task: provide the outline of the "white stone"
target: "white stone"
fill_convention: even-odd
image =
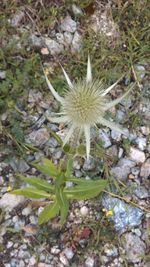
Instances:
[[[147,146],[146,142],[146,138],[142,137],[137,137],[135,140],[135,142],[138,146],[139,149],[143,151],[146,147]]]
[[[148,126],[142,126],[141,128],[141,132],[146,136],[150,134],[150,127]]]
[[[118,158],[121,158],[123,154],[124,151],[123,148],[120,147],[119,150],[118,154]]]
[[[63,45],[64,43],[64,35],[61,33],[56,33],[56,38],[58,42],[58,43]]]
[[[37,222],[37,217],[33,216],[35,215],[30,215],[29,219],[31,224],[35,224],[36,226]]]
[[[130,159],[137,163],[143,163],[144,162],[146,158],[144,152],[141,151],[133,147],[130,147],[129,157],[132,158]]]
[[[69,264],[69,263],[66,257],[62,252],[60,255],[60,259],[61,263],[62,263],[66,266],[70,265]]]
[[[87,216],[89,211],[87,207],[86,206],[82,206],[84,207],[81,207],[80,212],[82,216]]]
[[[64,45],[68,46],[71,45],[73,37],[73,35],[72,34],[68,32],[64,32]]]
[[[45,38],[44,40],[46,45],[49,50],[52,56],[53,55],[59,54],[64,50],[64,46],[61,44],[50,38]]]
[[[148,178],[150,175],[150,159],[149,157],[146,161],[146,162],[143,163],[141,167],[141,169],[140,176],[144,178]]]
[[[114,140],[119,141],[121,140],[121,133],[117,131],[113,130],[111,130],[111,136]]]
[[[22,210],[22,215],[27,216],[30,214],[32,210],[31,207],[27,207]]]
[[[92,257],[88,257],[85,262],[85,266],[88,267],[93,267],[94,265],[94,259]]]
[[[8,249],[12,247],[13,246],[13,242],[12,241],[8,241],[7,246]]]
[[[80,34],[76,31],[73,38],[72,43],[71,49],[72,53],[78,52],[81,48],[81,41],[82,39]]]
[[[24,202],[25,198],[22,196],[14,195],[9,193],[5,193],[0,200],[0,207],[1,207],[9,211],[11,211],[20,204]]]
[[[5,79],[6,77],[6,71],[0,70],[0,79]]]
[[[68,17],[65,17],[60,26],[60,29],[63,31],[67,31],[71,33],[74,33],[76,30],[76,22],[73,20],[72,19],[70,16],[66,16]]]
[[[137,228],[135,229],[133,229],[132,232],[135,233],[139,238],[142,234],[141,231]]]
[[[51,249],[51,253],[55,255],[59,254],[60,253],[60,249],[56,246],[53,246]]]
[[[118,256],[118,251],[117,247],[116,247],[112,244],[106,243],[104,246],[104,253],[105,253],[107,257],[114,257]]]
[[[75,16],[76,15],[82,15],[83,13],[80,7],[74,4],[72,6],[72,10]]]
[[[36,258],[33,256],[32,256],[29,261],[29,267],[32,266],[34,266],[37,262]]]
[[[74,254],[74,253],[71,248],[68,248],[68,247],[63,250],[63,251],[68,260],[71,260],[73,258]]]
[[[135,71],[138,78],[138,80],[142,80],[145,76],[146,70],[145,72],[145,67],[141,65],[135,65],[134,68],[135,66]]]

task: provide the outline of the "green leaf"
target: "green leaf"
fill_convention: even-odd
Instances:
[[[57,176],[58,175],[58,171],[56,167],[51,160],[50,160],[46,158],[42,158],[40,159],[41,163],[40,163],[38,159],[38,161],[34,161],[33,160],[32,165],[35,167],[41,172],[46,175],[52,176],[53,178]]]
[[[98,180],[87,180],[84,178],[78,178],[71,175],[71,176],[66,178],[66,181],[70,181],[78,185],[87,186],[91,186],[94,182],[95,186],[96,184],[99,185],[100,181],[104,181],[105,180],[100,180],[98,177]]]
[[[50,198],[51,196],[51,195],[43,191],[37,189],[31,188],[21,188],[23,189],[19,189],[9,192],[12,194],[18,195],[22,195],[26,197],[38,199],[43,198]]]
[[[59,205],[57,201],[57,200],[52,204],[48,204],[43,210],[40,214],[38,218],[38,223],[41,224],[45,223],[46,222],[50,219],[56,216],[59,212]]]
[[[26,177],[22,175],[18,174],[20,175],[17,175],[19,178],[27,183],[32,186],[34,186],[38,189],[43,190],[50,192],[54,192],[54,186],[50,184],[46,181],[37,177]]]
[[[70,159],[67,161],[67,166],[66,173],[65,174],[66,178],[72,175],[72,171],[73,161],[74,160]]]
[[[69,202],[66,196],[63,191],[63,188],[59,187],[61,188],[57,188],[56,191],[56,198],[59,204],[60,210],[60,223],[63,225],[66,219],[68,213],[69,207]]]
[[[83,200],[96,197],[107,185],[108,184],[106,180],[99,180],[101,181],[96,181],[90,182],[92,183],[78,185],[72,188],[66,188],[65,187],[64,192],[68,198],[80,200]]]

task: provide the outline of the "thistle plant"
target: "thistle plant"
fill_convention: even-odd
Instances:
[[[17,195],[22,195],[28,198],[37,199],[47,199],[47,204],[39,215],[38,222],[40,224],[44,223],[60,214],[60,223],[62,226],[65,222],[69,211],[69,204],[71,200],[84,200],[93,198],[99,195],[105,188],[108,184],[107,180],[102,179],[88,180],[81,178],[77,178],[72,175],[72,163],[73,163],[72,159],[60,161],[58,166],[55,166],[51,160],[44,158],[42,158],[31,163],[39,171],[51,179],[48,181],[39,177],[26,177],[21,174],[17,174],[17,177],[29,185],[24,188],[14,190],[9,193]],[[68,188],[66,182],[72,182],[73,186]]]
[[[106,119],[105,117],[105,113],[114,106],[118,104],[122,99],[126,97],[129,92],[133,88],[135,84],[132,84],[128,89],[124,95],[114,100],[109,101],[107,95],[118,83],[121,79],[117,80],[114,84],[109,87],[105,89],[105,88],[101,80],[97,79],[92,79],[92,72],[90,58],[88,55],[87,72],[86,79],[80,79],[76,82],[72,82],[62,66],[62,70],[66,79],[67,83],[67,88],[63,97],[58,94],[53,87],[48,78],[45,71],[44,72],[47,84],[51,92],[57,101],[59,101],[61,105],[61,112],[56,114],[56,117],[47,117],[51,122],[58,123],[63,123],[68,126],[69,129],[67,134],[63,141],[63,145],[69,142],[70,139],[74,134],[76,132],[84,133],[86,144],[86,154],[88,160],[90,153],[90,135],[91,127],[94,127],[98,124],[108,127],[117,131],[125,135],[129,135],[127,129],[123,129],[120,125]]]

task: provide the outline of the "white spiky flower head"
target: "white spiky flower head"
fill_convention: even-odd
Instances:
[[[60,96],[55,90],[49,80],[45,72],[44,72],[47,84],[51,92],[57,101],[58,100],[61,104],[61,112],[57,113],[57,117],[47,117],[51,122],[58,123],[65,123],[69,128],[68,132],[63,142],[63,146],[69,141],[71,137],[77,130],[84,133],[86,142],[86,154],[88,160],[90,153],[90,133],[91,127],[101,124],[105,126],[115,130],[127,136],[128,130],[124,129],[119,125],[113,122],[106,120],[104,116],[106,111],[114,106],[120,102],[129,92],[134,86],[134,84],[132,84],[124,95],[112,101],[108,101],[107,95],[117,84],[121,79],[120,79],[112,85],[105,89],[101,81],[92,79],[92,72],[91,67],[90,58],[88,55],[87,70],[86,80],[79,80],[75,83],[72,83],[66,71],[61,67],[65,77],[68,85],[68,90],[65,91],[64,97]]]

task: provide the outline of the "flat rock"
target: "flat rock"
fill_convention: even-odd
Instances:
[[[140,237],[132,233],[127,233],[123,235],[121,239],[122,239],[122,243],[126,252],[126,256],[128,261],[132,263],[136,263],[141,262],[142,259],[145,253],[145,251],[146,247],[144,243],[140,238]]]
[[[105,209],[110,210],[112,210],[113,214],[110,218],[113,222],[114,220],[116,230],[123,231],[125,230],[125,227],[131,228],[132,227],[140,224],[141,222],[141,218],[143,214],[143,213],[139,208],[132,206],[117,198],[111,197],[106,195],[102,200],[102,203]]]
[[[143,163],[141,167],[141,169],[140,176],[144,178],[148,178],[150,175],[150,159],[149,157],[146,161],[146,162]]]
[[[73,250],[71,248],[67,247],[63,250],[63,252],[69,261],[70,260],[73,258],[74,254]]]
[[[10,163],[11,166],[15,172],[19,172],[23,173],[29,170],[30,168],[30,167],[26,162],[24,159],[18,159],[14,157],[14,159],[13,157]]]
[[[25,198],[22,196],[14,195],[9,193],[5,193],[0,200],[0,207],[1,207],[7,210],[7,211],[11,211],[20,204],[24,202]]]
[[[135,142],[138,146],[139,149],[143,151],[146,147],[147,146],[146,141],[147,143],[146,138],[142,137],[137,137],[135,140]]]
[[[50,38],[45,38],[44,40],[47,47],[48,48],[51,55],[55,55],[59,54],[64,50],[64,46],[56,41]]]
[[[42,128],[36,131],[32,131],[26,138],[26,142],[33,144],[37,146],[41,146],[47,142],[49,140],[50,136],[48,130],[46,128]]]
[[[29,41],[29,46],[33,48],[42,48],[43,44],[43,40],[41,36],[38,36],[34,34],[32,34],[29,36],[28,43]]]
[[[133,191],[136,196],[140,199],[148,198],[149,197],[149,193],[147,189],[143,186],[141,185],[137,185],[137,186]]]
[[[60,26],[60,29],[65,32],[68,31],[66,32],[74,33],[76,30],[76,22],[73,20],[72,19],[70,16],[66,16],[62,22]]]
[[[115,167],[111,168],[111,170],[110,171],[113,176],[119,179],[124,181],[125,180],[126,180],[131,170],[131,168],[133,168],[136,164],[135,162],[127,158],[123,158],[121,159],[120,159]]]
[[[136,162],[137,163],[143,163],[145,160],[146,159],[145,154],[144,152],[137,149],[138,148],[130,147],[129,156],[131,159],[132,160]]]

